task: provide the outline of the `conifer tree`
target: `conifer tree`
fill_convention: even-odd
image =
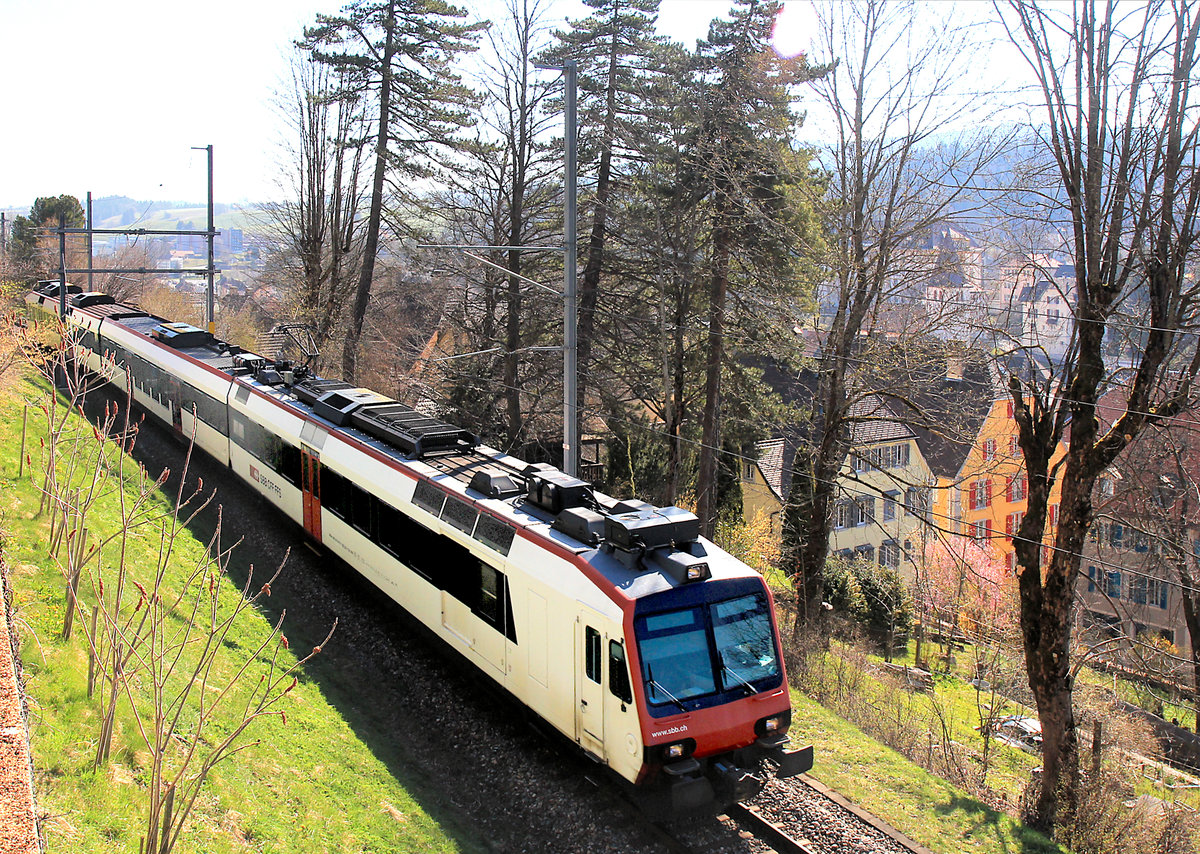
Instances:
[[[578,63],[580,167],[590,184],[590,222],[579,288],[578,336],[579,404],[585,408],[589,383],[600,384],[593,377],[592,357],[596,334],[596,311],[610,234],[614,226],[613,213],[619,207],[617,194],[630,192],[625,180],[629,162],[642,156],[658,101],[653,92],[664,69],[660,58],[668,40],[654,34],[659,0],[584,0],[594,13],[570,24],[570,29],[556,33],[558,43],[542,57],[547,64],[558,64],[569,59]]]
[[[804,56],[787,60],[775,52],[769,40],[782,3],[739,0],[729,20],[714,20],[707,39],[698,45],[699,94],[700,111],[690,154],[696,188],[703,193],[707,209],[708,317],[703,418],[697,485],[697,511],[705,531],[711,535],[715,527],[718,498],[718,451],[722,445],[721,411],[722,373],[726,366],[726,330],[731,284],[759,288],[770,280],[790,282],[797,233],[793,226],[796,210],[787,188],[796,178],[797,161],[791,143],[799,118],[791,109],[792,87],[826,73],[827,69],[809,67]]]
[[[455,132],[468,122],[472,97],[450,65],[458,54],[472,50],[480,24],[464,24],[465,11],[442,0],[356,0],[335,16],[318,14],[316,26],[306,28],[301,46],[309,50],[314,60],[332,67],[345,88],[332,97],[371,98],[375,110],[374,165],[362,261],[341,362],[344,379],[352,380],[356,372],[359,342],[368,305],[383,221],[385,192],[400,202],[414,202],[413,190],[434,173],[439,156],[453,141]]]

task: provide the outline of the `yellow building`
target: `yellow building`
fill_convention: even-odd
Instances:
[[[1018,529],[1028,507],[1028,484],[1013,415],[1013,402],[1004,389],[991,390],[976,386],[975,400],[965,394],[959,401],[960,422],[945,431],[926,431],[923,444],[937,481],[932,510],[933,524],[948,533],[970,536],[1010,570],[1016,569],[1012,537]],[[1046,542],[1050,543],[1057,523],[1060,488],[1056,483],[1051,492]],[[1060,444],[1055,456],[1060,459],[1066,449]]]
[[[829,545],[830,553],[859,557],[899,569],[911,578],[912,568],[905,557],[913,554],[913,542],[929,504],[929,488],[935,481],[917,444],[915,432],[895,416],[881,399],[871,395],[851,408],[852,430],[851,451],[838,479]],[[745,461],[742,474],[743,513],[748,521],[761,514],[772,519],[772,532],[781,534],[781,513],[790,487],[790,474],[801,437],[776,437],[756,445],[757,459]]]

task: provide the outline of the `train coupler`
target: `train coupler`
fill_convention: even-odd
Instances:
[[[764,737],[757,740],[757,744],[764,752],[767,758],[778,766],[776,772],[777,778],[785,778],[809,771],[812,767],[814,762],[814,750],[812,745],[801,748],[791,749],[787,747],[789,740],[786,735]]]

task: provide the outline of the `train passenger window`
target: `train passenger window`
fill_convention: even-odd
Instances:
[[[301,454],[299,448],[281,440],[277,440],[281,446],[278,453],[276,471],[295,486],[300,486],[301,480]]]
[[[628,673],[624,647],[619,641],[613,640],[609,642],[609,687],[612,694],[626,703],[633,703],[630,679]]]
[[[347,520],[357,529],[370,537],[374,531],[372,510],[373,496],[362,489],[351,483],[347,483],[349,498],[349,516]]]
[[[474,538],[505,555],[509,553],[515,534],[514,529],[500,520],[485,514],[481,514],[474,533]]]
[[[343,520],[347,518],[347,505],[346,490],[348,483],[345,478],[335,472],[331,471],[328,467],[324,467],[321,474],[321,507]]]
[[[379,543],[385,550],[398,557],[402,556],[402,551],[404,544],[405,517],[395,508],[380,500],[376,506]]]
[[[480,562],[480,599],[478,607],[478,614],[493,625],[499,625],[501,613],[499,608],[500,586],[501,575],[495,568],[487,564]]]
[[[585,671],[588,678],[599,685],[602,681],[602,667],[601,638],[599,632],[588,625],[585,629]]]

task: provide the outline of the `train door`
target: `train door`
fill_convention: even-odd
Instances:
[[[306,532],[319,543],[322,538],[320,492],[320,471],[321,467],[319,453],[308,446],[301,446],[301,479],[303,510],[303,522]]]
[[[583,611],[577,619],[575,648],[576,674],[576,740],[584,750],[602,762],[605,758],[604,731],[604,681],[603,677],[604,649],[604,634],[592,624],[599,622],[594,612]]]

